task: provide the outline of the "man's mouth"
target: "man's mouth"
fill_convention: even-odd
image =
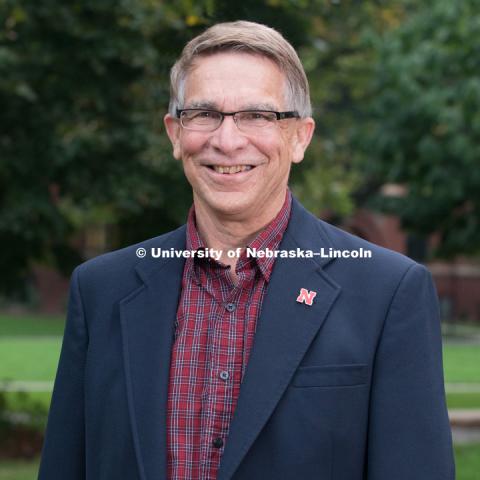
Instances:
[[[233,174],[248,171],[254,168],[254,166],[252,165],[236,165],[228,166],[212,165],[208,165],[208,167],[218,173],[225,174]]]

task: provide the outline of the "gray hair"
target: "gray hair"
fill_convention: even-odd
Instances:
[[[170,97],[169,112],[172,116],[176,116],[176,108],[183,108],[186,77],[193,66],[196,58],[226,51],[238,51],[260,55],[271,59],[286,76],[286,103],[290,109],[297,111],[302,118],[311,116],[312,112],[310,100],[308,80],[300,60],[296,52],[289,42],[276,30],[261,24],[245,21],[236,21],[217,24],[209,28],[189,42],[184,48],[180,57],[171,69],[170,80]]]

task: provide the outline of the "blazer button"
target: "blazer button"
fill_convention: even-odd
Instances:
[[[215,438],[212,443],[214,448],[220,448],[222,447],[224,443],[222,438],[218,437],[219,438]]]

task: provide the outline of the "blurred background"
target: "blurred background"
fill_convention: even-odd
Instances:
[[[39,453],[60,349],[70,272],[76,265],[99,254],[160,234],[184,223],[192,198],[179,163],[174,161],[161,120],[168,107],[169,70],[186,42],[212,24],[245,18],[277,28],[297,48],[309,78],[317,130],[305,161],[292,171],[291,189],[314,214],[370,241],[405,254],[427,265],[435,278],[441,306],[447,399],[453,431],[459,480],[479,479],[480,463],[480,3],[476,0],[316,0],[244,0],[239,3],[215,0],[81,0],[0,0],[0,480],[36,479]]]

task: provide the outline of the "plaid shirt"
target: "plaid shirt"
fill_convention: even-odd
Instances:
[[[234,285],[229,275],[229,267],[211,258],[187,258],[183,274],[181,295],[177,312],[175,340],[172,351],[167,413],[168,469],[168,479],[175,480],[215,479],[237,401],[253,341],[257,322],[275,258],[259,258],[247,257],[244,250],[237,262],[238,284]],[[279,245],[289,220],[291,205],[291,193],[287,191],[285,202],[274,220],[249,244],[250,248],[275,250]],[[205,248],[196,227],[194,206],[191,207],[187,221],[186,248],[192,250]]]

